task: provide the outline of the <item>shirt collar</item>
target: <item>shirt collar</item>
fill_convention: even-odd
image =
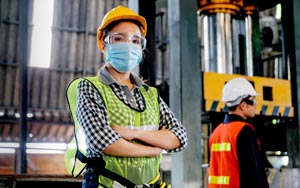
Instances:
[[[119,85],[120,85],[110,74],[107,69],[106,66],[102,66],[104,67],[99,71],[98,75],[100,79],[103,83],[107,85],[111,85],[111,84],[115,83]],[[144,84],[143,80],[136,75],[132,73],[130,74],[130,78],[133,82],[133,83],[136,87],[140,87],[143,86],[148,90],[149,86],[145,83]]]
[[[224,120],[224,122],[225,124],[235,121],[248,122],[240,116],[239,116],[235,114],[226,114]]]

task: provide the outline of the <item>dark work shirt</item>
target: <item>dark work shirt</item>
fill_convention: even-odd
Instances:
[[[240,188],[268,188],[269,186],[267,180],[265,169],[265,159],[263,151],[261,150],[259,141],[255,131],[249,126],[245,126],[238,135],[237,140],[237,153],[240,170]],[[229,123],[235,121],[239,121],[247,123],[242,117],[235,115],[231,114],[227,114],[224,119],[224,123]]]

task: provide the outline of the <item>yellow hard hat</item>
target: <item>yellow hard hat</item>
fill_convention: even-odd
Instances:
[[[145,18],[135,13],[135,12],[128,8],[123,6],[116,6],[118,7],[114,8],[107,13],[104,17],[101,24],[98,28],[97,32],[97,36],[98,48],[101,49],[101,47],[103,40],[103,30],[111,23],[115,21],[128,19],[131,20],[135,20],[139,22],[141,24],[142,28],[142,34],[145,38],[147,30],[147,24]]]

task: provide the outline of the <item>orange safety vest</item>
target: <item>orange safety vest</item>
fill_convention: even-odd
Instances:
[[[220,124],[213,132],[209,141],[210,154],[211,154],[210,158],[210,162],[208,182],[208,188],[240,188],[240,170],[237,155],[237,148],[236,143],[237,137],[240,132],[244,126],[249,126],[255,131],[254,126],[244,122],[236,121],[231,123],[225,124]]]

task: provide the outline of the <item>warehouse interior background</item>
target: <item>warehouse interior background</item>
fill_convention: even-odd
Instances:
[[[206,176],[209,158],[207,143],[210,134],[222,119],[227,109],[220,100],[222,85],[232,77],[242,75],[252,82],[261,95],[257,100],[258,104],[257,115],[254,120],[266,151],[268,180],[271,188],[287,187],[292,188],[300,188],[300,111],[300,43],[299,14],[300,2],[296,0],[287,1],[279,0],[151,0],[144,1],[138,0],[0,0],[0,188],[24,186],[37,187],[81,187],[81,177],[75,178],[68,175],[64,165],[64,154],[68,144],[73,137],[74,129],[66,98],[66,89],[71,80],[78,77],[95,75],[103,60],[102,53],[97,49],[96,32],[103,17],[108,10],[119,5],[128,6],[146,18],[148,24],[147,41],[147,48],[144,52],[145,58],[138,71],[149,85],[157,87],[161,95],[187,129],[189,142],[187,150],[174,154],[165,154],[161,168],[164,178],[175,187],[207,187]]]

